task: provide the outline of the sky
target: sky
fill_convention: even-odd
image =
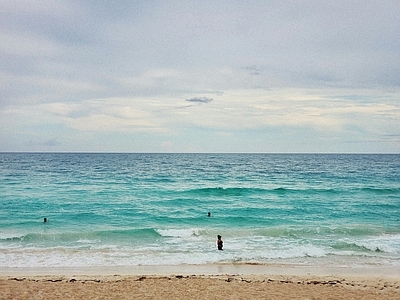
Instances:
[[[400,0],[338,0],[332,1],[310,0],[221,1],[93,0],[1,0],[0,8],[0,152],[173,152],[340,153],[400,153]]]

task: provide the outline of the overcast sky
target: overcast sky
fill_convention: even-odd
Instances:
[[[237,1],[181,1],[31,0],[0,0],[0,151],[103,152],[293,152],[400,153],[400,0],[383,0]]]

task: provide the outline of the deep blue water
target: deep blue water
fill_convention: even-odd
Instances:
[[[0,267],[118,266],[223,263],[266,263],[320,265],[400,265],[400,155],[272,154],[150,154],[0,153]],[[224,241],[224,251],[216,251],[216,234],[221,234]]]

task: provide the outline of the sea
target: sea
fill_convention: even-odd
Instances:
[[[243,264],[357,267],[361,266],[400,267],[400,154],[174,154],[124,153],[0,153],[0,268],[45,268],[162,266]],[[223,251],[217,250],[217,234],[223,236]]]

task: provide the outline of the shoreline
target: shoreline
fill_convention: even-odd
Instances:
[[[339,276],[353,276],[378,277],[400,279],[400,269],[395,266],[357,266],[349,267],[339,266],[341,267],[315,265],[309,266],[289,264],[254,264],[250,263],[236,264],[223,264],[215,264],[193,265],[189,264],[175,265],[157,265],[135,266],[124,266],[68,267],[38,267],[8,268],[0,267],[0,277],[19,276],[44,276],[48,275],[65,276],[81,275],[98,276],[120,275],[125,276],[151,275],[155,276],[178,275],[220,275],[227,274],[250,275],[282,275],[305,276],[309,275],[322,276],[328,276],[332,275]]]

